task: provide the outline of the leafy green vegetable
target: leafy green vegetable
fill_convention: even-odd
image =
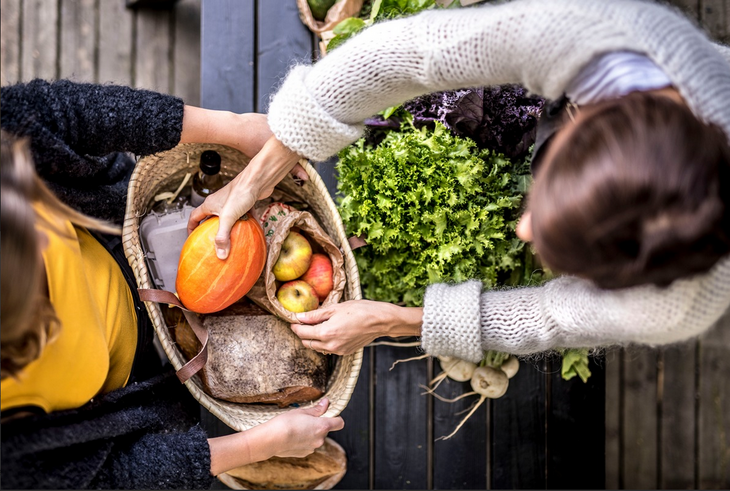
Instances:
[[[588,359],[589,349],[567,349],[562,352],[563,359],[561,373],[563,380],[569,380],[578,375],[585,384],[591,375],[591,373],[588,367],[589,361]]]
[[[365,19],[358,17],[352,17],[345,19],[336,25],[333,30],[334,36],[327,45],[327,50],[330,51],[337,47],[366,27],[371,25],[376,22],[414,14],[432,7],[436,5],[435,0],[375,0],[370,7],[369,12]]]
[[[484,352],[484,356],[480,364],[482,366],[488,366],[492,367],[497,368],[501,367],[504,362],[509,358],[510,354],[492,350]]]
[[[533,272],[524,271],[525,246],[516,237],[514,231],[525,183],[529,176],[529,164],[523,161],[515,165],[501,155],[477,148],[473,141],[457,137],[439,122],[432,128],[416,129],[408,112],[398,110],[403,122],[399,131],[390,131],[377,147],[369,147],[362,139],[339,153],[339,189],[343,195],[339,207],[349,234],[366,236],[369,246],[355,251],[366,298],[410,305],[421,305],[426,286],[433,283],[478,278],[488,287],[504,284],[522,284]]]

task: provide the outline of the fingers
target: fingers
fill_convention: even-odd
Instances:
[[[308,414],[312,416],[318,417],[323,415],[326,411],[329,405],[329,400],[326,398],[322,398],[317,404],[311,407],[305,408],[301,410],[303,413]]]
[[[298,163],[292,168],[290,172],[294,177],[302,181],[308,181],[309,177],[307,173],[303,167]]]
[[[194,209],[193,209],[189,218],[187,226],[187,230],[188,236],[205,218],[209,215],[203,210],[202,205]]]
[[[303,324],[319,324],[325,321],[330,319],[334,313],[334,309],[317,309],[309,312],[297,313],[296,316],[298,321]]]
[[[345,425],[343,418],[338,416],[339,417],[329,418],[322,418],[328,421],[329,428],[328,432],[335,431],[339,431],[343,429]]]
[[[215,242],[216,254],[219,259],[224,260],[228,257],[230,250],[230,232],[238,218],[229,214],[220,214],[219,227],[215,237]]]

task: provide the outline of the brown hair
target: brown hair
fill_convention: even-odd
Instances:
[[[557,271],[591,279],[602,288],[620,288],[649,283],[667,285],[676,279],[706,271],[730,250],[730,149],[726,136],[719,128],[699,121],[686,106],[663,95],[637,92],[624,97],[582,108],[572,124],[568,124],[546,153],[529,198],[535,248],[546,264]]]
[[[68,220],[77,225],[113,233],[119,233],[118,228],[79,213],[60,202],[36,175],[32,161],[27,140],[18,140],[3,131],[0,135],[1,150],[0,215],[0,378],[16,375],[20,370],[39,356],[44,347],[59,331],[60,325],[50,300],[44,293],[45,272],[41,252],[40,238],[36,227],[40,226],[54,233],[64,234],[57,224],[46,221],[35,213],[32,203],[40,203],[58,220]]]

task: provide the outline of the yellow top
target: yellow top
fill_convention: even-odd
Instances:
[[[44,348],[40,357],[22,370],[17,379],[8,377],[1,382],[0,409],[32,405],[49,412],[80,407],[96,396],[124,386],[130,375],[137,342],[137,321],[132,295],[120,268],[108,251],[84,228],[75,226],[67,221],[59,223],[68,238],[44,228],[50,242],[43,254],[51,302],[61,323],[60,335]],[[53,217],[39,206],[35,206],[36,212],[51,221]]]

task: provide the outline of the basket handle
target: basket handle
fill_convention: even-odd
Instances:
[[[168,291],[155,289],[146,289],[138,288],[138,292],[141,300],[151,302],[171,304],[181,309],[185,317],[202,346],[201,351],[175,372],[181,383],[185,383],[189,379],[203,367],[207,361],[208,355],[207,350],[208,336],[208,332],[194,313],[185,308],[178,298],[172,293]]]
[[[367,245],[366,236],[362,234],[358,236],[352,236],[348,238],[348,242],[351,250],[355,250],[356,249],[364,246]]]

